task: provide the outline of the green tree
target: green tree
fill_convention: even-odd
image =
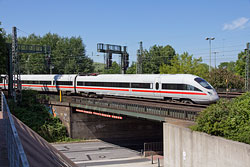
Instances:
[[[82,41],[81,37],[61,37],[57,34],[48,33],[42,37],[32,34],[27,37],[18,37],[18,43],[23,44],[50,46],[52,51],[51,55],[51,63],[53,67],[53,73],[58,73],[62,74],[67,73],[67,74],[72,73],[70,74],[83,73],[89,73],[94,71],[93,61],[85,55],[85,46]],[[46,60],[47,55],[41,54],[21,54],[21,73],[30,73],[34,74],[49,73],[49,67]],[[9,39],[10,41],[10,36]]]
[[[7,58],[8,54],[7,52],[6,37],[5,32],[2,27],[1,29],[0,27],[0,65],[1,63],[0,70],[0,74],[7,74]],[[1,27],[1,23],[0,21],[0,25]]]
[[[235,66],[235,70],[237,74],[243,77],[245,77],[245,72],[246,58],[246,52],[242,52],[238,54],[238,60],[236,62]]]
[[[132,62],[132,65],[129,67],[128,68],[126,72],[128,74],[136,74],[136,62]]]
[[[219,68],[226,69],[231,72],[235,72],[235,65],[236,63],[232,61],[230,62],[225,62],[219,63],[221,64],[217,67]]]
[[[121,68],[119,64],[115,61],[112,63],[112,65],[110,69],[105,69],[104,73],[107,74],[120,74],[121,72]]]
[[[193,58],[193,56],[188,54],[187,52],[184,53],[180,55],[178,53],[172,60],[171,58],[170,64],[162,64],[160,67],[160,73],[163,74],[193,74],[201,77],[206,79],[208,76],[208,65],[202,63],[201,64],[202,60],[201,58],[195,59],[197,58]]]
[[[105,64],[103,63],[94,62],[93,65],[95,67],[94,72],[97,73],[103,73],[104,72]]]
[[[227,100],[223,99],[219,100],[216,104],[211,105],[204,110],[200,113],[196,120],[196,125],[191,128],[194,130],[204,132],[213,135],[219,136],[238,141],[243,142],[250,144],[250,109],[249,111],[250,105],[250,94],[249,92],[232,100]]]
[[[164,46],[166,47],[160,46],[153,45],[155,46],[151,47],[149,51],[145,50],[144,52],[143,63],[143,73],[150,74],[159,74],[160,72],[160,66],[163,64],[170,65],[171,60],[174,56],[175,55],[175,51],[170,45]]]
[[[244,87],[244,78],[240,77],[242,76],[237,75],[234,73],[223,68],[220,68],[216,69],[212,69],[211,73],[210,71],[210,77],[206,80],[217,89],[219,88],[230,89],[243,89]]]

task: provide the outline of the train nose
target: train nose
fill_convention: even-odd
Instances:
[[[219,97],[216,91],[215,90],[211,91],[210,95],[211,93],[210,100],[215,102],[215,101],[219,100]]]

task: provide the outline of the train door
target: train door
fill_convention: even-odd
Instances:
[[[161,92],[160,94],[161,86],[161,82],[160,77],[159,77],[155,79],[154,86],[154,91],[155,89],[154,96],[157,97],[161,97]]]

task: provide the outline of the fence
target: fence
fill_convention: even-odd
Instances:
[[[29,167],[29,164],[25,153],[19,137],[18,134],[17,130],[15,126],[13,118],[11,114],[5,97],[2,91],[1,93],[1,105],[3,113],[4,124],[6,141],[7,145],[8,153],[8,157],[9,163],[11,167]]]
[[[149,143],[144,143],[144,154],[145,158],[147,156],[159,154],[163,154],[163,142],[153,142]]]

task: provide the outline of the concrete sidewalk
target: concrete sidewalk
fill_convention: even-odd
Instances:
[[[161,167],[163,166],[163,156],[153,155],[153,165],[152,162],[151,157],[142,157],[140,152],[123,147],[113,144],[101,141],[95,141],[91,142],[75,143],[70,143],[54,144],[52,145],[64,154],[80,167],[158,167],[158,159],[159,157]]]
[[[4,122],[3,117],[2,113],[3,114],[1,110],[0,112],[0,166],[3,167],[9,167],[8,155],[7,150],[7,145],[5,140],[4,127]]]

